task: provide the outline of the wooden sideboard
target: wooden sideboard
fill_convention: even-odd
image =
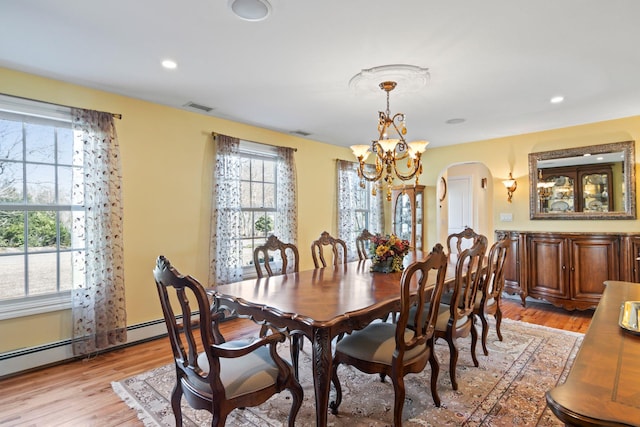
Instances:
[[[638,363],[640,359],[640,337],[622,329],[618,324],[621,305],[626,301],[640,301],[640,284],[629,282],[607,281],[604,293],[592,319],[590,326],[570,371],[564,383],[548,391],[546,395],[547,403],[555,415],[568,426],[640,426],[640,371]]]
[[[570,310],[595,308],[600,300],[605,280],[620,280],[640,283],[640,234],[624,233],[532,232],[496,230],[496,239],[509,238],[512,243],[505,269],[505,293],[520,295],[523,306],[527,296],[548,301],[557,306]]]

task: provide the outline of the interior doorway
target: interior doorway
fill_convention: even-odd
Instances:
[[[447,235],[459,232],[467,226],[473,228],[477,233],[486,235],[490,243],[494,240],[493,211],[493,177],[488,167],[482,163],[476,162],[449,165],[443,170],[438,180],[443,183],[442,187],[446,187],[446,192],[439,191],[439,206],[437,214],[438,234],[438,241],[446,246]]]

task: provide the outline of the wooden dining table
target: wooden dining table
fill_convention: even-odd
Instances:
[[[259,279],[250,279],[230,284],[220,285],[212,289],[218,305],[222,305],[233,312],[260,322],[266,322],[278,328],[286,328],[291,332],[301,333],[312,342],[312,367],[316,408],[316,424],[323,427],[327,425],[332,359],[332,340],[341,334],[361,329],[376,319],[381,319],[400,308],[400,283],[401,273],[384,273],[370,272],[371,261],[364,260]],[[414,251],[405,256],[404,266],[427,255],[419,251]],[[455,276],[455,263],[450,262],[444,284],[451,284]],[[435,273],[428,278],[435,283]]]

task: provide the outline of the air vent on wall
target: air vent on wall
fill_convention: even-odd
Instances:
[[[290,134],[296,135],[304,137],[310,136],[311,134],[311,133],[300,130],[295,130],[297,131],[291,131]]]
[[[208,113],[215,109],[214,108],[206,106],[192,102],[188,102],[183,106],[190,108],[202,111]]]

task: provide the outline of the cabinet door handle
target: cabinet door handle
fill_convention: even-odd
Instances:
[[[566,266],[564,264],[562,267],[562,270],[566,270]]]

